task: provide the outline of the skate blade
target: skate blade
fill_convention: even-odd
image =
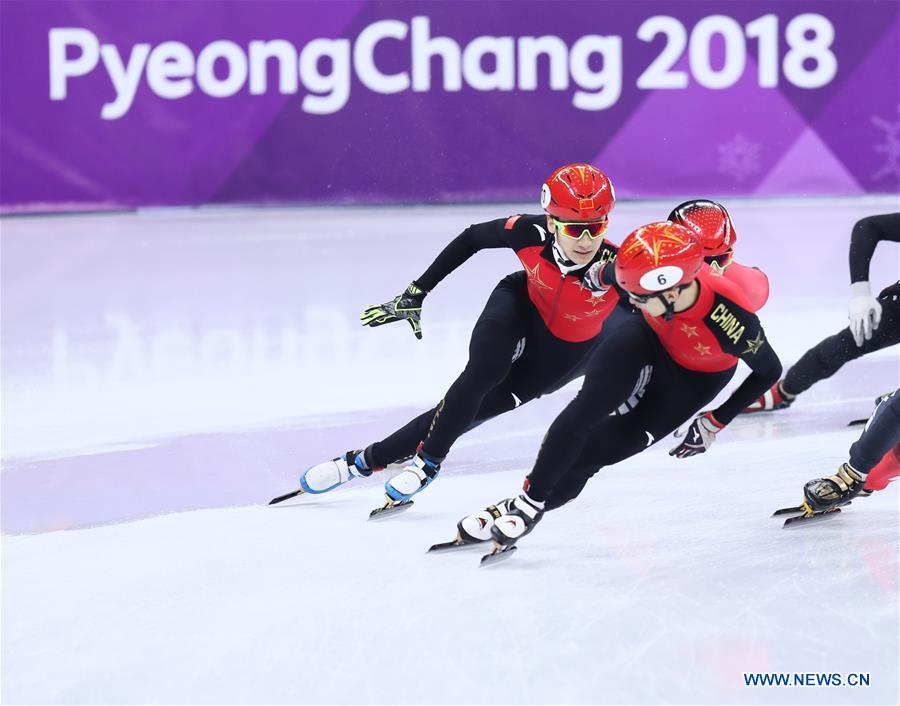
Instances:
[[[275,505],[287,500],[305,493],[305,491],[301,488],[296,490],[274,498],[269,501],[268,505]]]
[[[828,511],[792,517],[785,520],[782,528],[795,528],[804,525],[813,524],[830,518],[840,513],[841,509],[839,507]]]
[[[458,535],[457,538],[449,542],[438,543],[431,546],[426,553],[442,553],[465,549],[469,549],[483,546],[484,541],[463,541]]]
[[[495,543],[494,548],[491,552],[483,556],[480,561],[480,567],[485,567],[494,565],[511,557],[517,548],[515,544],[506,546],[500,545]]]
[[[798,506],[779,509],[773,513],[772,517],[777,517],[787,515],[799,515],[810,516],[814,514],[826,514],[824,513],[817,513],[804,503]],[[846,507],[852,503],[849,501],[839,507]]]
[[[776,517],[785,515],[789,515],[802,514],[806,512],[806,507],[802,504],[797,506],[778,509],[773,513],[772,517]]]
[[[413,500],[407,500],[398,502],[390,501],[380,508],[377,508],[371,511],[368,518],[370,520],[380,520],[392,517],[413,507]]]

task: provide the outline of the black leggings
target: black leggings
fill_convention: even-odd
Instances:
[[[846,363],[869,353],[900,343],[900,282],[883,290],[879,295],[878,300],[882,306],[882,316],[878,328],[874,330],[872,337],[860,347],[856,345],[849,327],[823,340],[804,354],[788,371],[783,382],[783,388],[789,395],[798,395],[804,392],[817,382],[833,375]]]
[[[420,442],[424,441],[423,452],[430,458],[443,460],[458,437],[483,422],[547,393],[553,392],[584,373],[587,356],[604,334],[584,342],[566,342],[550,333],[528,296],[524,271],[507,276],[495,287],[473,329],[469,347],[469,359],[465,368],[436,407],[416,417],[383,440],[372,445],[367,451],[368,461],[379,467],[407,458],[414,454]],[[606,321],[604,329],[629,316],[618,308]]]
[[[699,372],[689,370],[675,363],[664,350],[656,336],[645,327],[643,333],[634,324],[619,329],[616,339],[601,347],[592,356],[582,389],[551,426],[529,479],[529,494],[536,500],[545,500],[547,511],[556,508],[579,495],[589,479],[602,467],[612,465],[641,452],[665,437],[710,403],[734,375],[735,367],[719,372]],[[605,415],[595,423],[591,413],[612,385],[610,379],[613,375],[623,380],[616,397],[623,402],[612,415]],[[579,450],[570,464],[563,460],[570,452],[573,443]]]
[[[851,445],[849,459],[852,466],[857,470],[863,473],[867,473],[874,468],[889,450],[900,442],[900,389],[879,404],[859,439]]]

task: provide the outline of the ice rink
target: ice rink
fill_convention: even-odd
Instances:
[[[577,502],[549,515],[508,562],[478,569],[479,550],[429,557],[426,547],[452,537],[459,517],[517,492],[549,423],[577,389],[577,383],[483,425],[459,440],[438,479],[405,515],[367,523],[368,511],[381,503],[382,474],[331,493],[269,508],[268,499],[294,488],[302,468],[378,439],[438,399],[464,364],[470,328],[495,282],[520,266],[511,250],[479,252],[424,301],[422,342],[403,324],[368,330],[357,323],[363,306],[390,299],[425,269],[443,245],[468,224],[538,207],[484,205],[394,208],[152,210],[122,214],[5,218],[2,227],[2,697],[3,703],[655,703],[878,704],[898,702],[898,538],[900,514],[896,484],[817,525],[786,531],[770,512],[798,502],[804,481],[834,471],[861,430],[846,422],[870,414],[875,396],[900,385],[897,348],[863,358],[811,389],[789,410],[734,421],[707,454],[683,461],[668,457],[671,440],[595,476]],[[738,232],[737,261],[767,270],[773,290],[760,319],[785,366],[846,323],[847,249],[851,225],[862,216],[899,209],[896,198],[806,200],[726,200]],[[741,675],[758,672],[869,673],[868,688],[750,688]],[[666,216],[675,201],[618,204],[607,237],[617,243],[635,227]],[[876,251],[870,278],[876,290],[900,278],[900,249],[887,242]]]

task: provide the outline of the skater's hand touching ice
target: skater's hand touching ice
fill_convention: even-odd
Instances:
[[[419,287],[413,281],[404,292],[388,302],[378,305],[372,305],[365,308],[360,317],[363,326],[375,327],[398,321],[405,320],[409,323],[417,340],[422,338],[420,319],[422,304],[427,292]]]
[[[684,437],[684,441],[670,451],[668,455],[683,458],[703,453],[708,450],[715,440],[716,434],[724,428],[713,416],[711,412],[703,412],[693,419],[688,428],[677,430],[674,435],[677,438]]]
[[[874,331],[880,324],[882,309],[881,305],[876,298],[872,296],[869,283],[864,281],[851,284],[851,297],[848,309],[849,326],[855,342],[858,347],[863,346],[864,342],[871,339]]]

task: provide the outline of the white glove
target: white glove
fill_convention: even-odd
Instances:
[[[865,280],[851,284],[851,296],[848,311],[849,326],[855,342],[858,347],[862,346],[866,340],[871,340],[874,330],[878,328],[881,319],[882,307],[876,298],[872,296],[869,283]]]

